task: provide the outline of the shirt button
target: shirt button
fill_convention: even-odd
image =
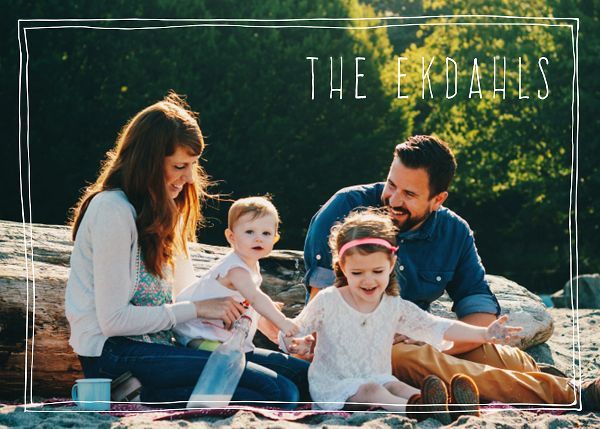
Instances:
[[[437,276],[436,279],[438,282],[441,281],[441,276]]]
[[[399,266],[400,271],[403,271],[404,270],[404,266],[402,265]]]
[[[316,260],[321,260],[321,256],[322,255],[318,254],[315,256]]]
[[[401,238],[400,243],[404,243],[404,239],[402,239]]]

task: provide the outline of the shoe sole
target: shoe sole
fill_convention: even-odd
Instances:
[[[451,410],[456,412],[454,414],[456,419],[462,415],[480,416],[479,403],[479,394],[478,389],[474,381],[470,377],[463,375],[456,375],[451,381],[450,391],[451,393]]]
[[[450,424],[452,420],[450,415],[448,412],[448,400],[449,400],[447,388],[442,380],[436,376],[428,376],[423,383],[422,392],[422,400],[424,405],[431,404],[436,404],[440,406],[436,407],[427,407],[423,409],[430,410],[429,416],[437,420],[443,424],[446,425]]]

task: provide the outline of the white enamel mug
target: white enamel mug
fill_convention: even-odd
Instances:
[[[85,379],[80,379],[76,380],[76,384],[72,386],[72,396],[73,400],[81,410],[94,411],[106,411],[110,410],[111,389],[111,379],[105,378],[89,378]]]

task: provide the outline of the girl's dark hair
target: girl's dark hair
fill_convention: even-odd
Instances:
[[[175,199],[168,195],[165,183],[164,159],[174,153],[178,147],[185,148],[191,156],[199,156],[204,148],[204,140],[196,116],[182,97],[171,91],[164,99],[138,112],[122,129],[116,141],[115,147],[107,153],[96,182],[86,188],[81,198],[72,210],[71,223],[73,240],[75,240],[82,219],[93,197],[102,191],[121,188],[137,212],[136,224],[139,242],[146,267],[153,274],[163,278],[163,270],[166,264],[173,266],[173,258],[176,253],[187,252],[185,241],[196,241],[196,230],[203,220],[199,204],[207,197],[208,177],[199,165],[194,172],[194,184],[187,183]]]
[[[332,256],[333,268],[336,278],[334,284],[337,287],[347,286],[348,282],[341,268],[341,264],[343,261],[339,259],[339,250],[347,243],[353,240],[363,238],[380,238],[389,242],[392,246],[396,246],[396,237],[398,230],[389,216],[383,211],[375,209],[369,209],[360,211],[353,211],[342,221],[337,223],[332,227],[329,242]],[[379,252],[383,252],[388,254],[390,258],[393,256],[391,250],[383,246],[372,244],[361,244],[345,251],[342,258],[352,254],[359,253],[364,255]],[[399,296],[399,288],[394,269],[392,271],[389,282],[384,293],[394,296]]]

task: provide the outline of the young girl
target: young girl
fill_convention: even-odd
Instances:
[[[477,327],[431,315],[413,304],[400,298],[397,283],[394,276],[396,228],[389,216],[373,211],[363,211],[350,214],[344,221],[333,228],[330,240],[336,277],[335,288],[325,288],[313,299],[295,320],[300,326],[299,338],[280,338],[283,348],[301,355],[309,353],[314,338],[310,334],[315,331],[318,336],[313,360],[308,372],[310,392],[316,408],[339,409],[350,403],[377,404],[387,410],[405,412],[408,400],[412,397],[411,404],[416,402],[418,390],[392,376],[391,353],[394,335],[400,333],[428,343],[441,350],[452,347],[453,341],[488,342],[502,343],[522,329],[503,325],[508,318],[502,317],[485,328]],[[447,414],[440,420],[449,421]]]
[[[263,197],[250,197],[238,200],[231,206],[228,215],[228,227],[224,233],[232,248],[231,252],[219,261],[200,279],[185,289],[176,297],[176,301],[193,301],[224,297],[231,297],[241,303],[250,304],[246,313],[252,320],[250,331],[246,339],[245,352],[252,352],[254,348],[252,341],[259,324],[257,312],[280,330],[289,336],[296,334],[299,328],[289,319],[285,317],[269,297],[260,290],[261,280],[259,260],[269,254],[278,238],[279,215],[276,209],[270,201]],[[226,329],[221,320],[199,318],[177,325],[174,330],[180,343],[189,347],[211,351],[231,336],[231,331]],[[261,326],[268,330],[268,323]],[[252,354],[247,357],[252,362]]]

